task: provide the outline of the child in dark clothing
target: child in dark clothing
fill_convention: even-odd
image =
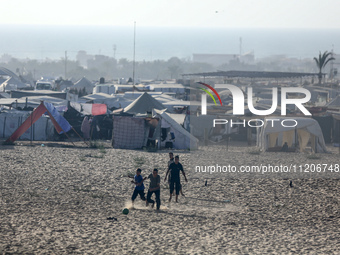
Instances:
[[[138,168],[136,171],[136,175],[134,176],[135,177],[129,176],[129,178],[133,178],[135,180],[131,181],[131,182],[135,184],[135,188],[132,196],[131,198],[133,204],[134,202],[134,201],[137,197],[139,193],[141,199],[144,201],[146,200],[144,190],[145,188],[143,183],[146,178],[143,179],[141,172],[142,170]]]
[[[147,177],[150,179],[150,183],[149,188],[147,195],[147,200],[146,205],[148,206],[149,203],[151,203],[153,208],[155,201],[151,199],[152,194],[155,193],[156,198],[157,210],[161,209],[160,208],[161,203],[160,198],[160,177],[158,174],[158,170],[156,169],[154,169],[152,174],[151,174]]]

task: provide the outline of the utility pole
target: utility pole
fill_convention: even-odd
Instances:
[[[65,51],[65,81],[67,78],[67,51]]]
[[[117,48],[115,43],[113,46],[113,57],[115,60],[116,50]]]
[[[331,60],[330,63],[331,67],[330,65],[330,79],[332,80],[334,76],[334,69],[333,64],[334,66],[334,60]],[[332,59],[334,54],[333,50],[334,46],[334,45],[332,45],[331,56]]]
[[[133,87],[135,84],[135,47],[136,31],[136,20],[134,23],[134,38],[133,53]]]
[[[239,40],[239,44],[240,42],[239,47],[240,52],[239,53],[241,59],[242,51],[242,37],[240,37]]]

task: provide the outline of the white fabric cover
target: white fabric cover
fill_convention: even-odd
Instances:
[[[162,127],[170,127],[170,131],[174,133],[175,137],[174,141],[173,142],[173,147],[176,149],[198,149],[198,139],[193,136],[180,125],[165,112],[165,110],[160,110],[154,109],[153,112],[153,117],[158,117],[161,119]]]
[[[263,127],[258,129],[258,139],[257,144],[260,149],[264,151],[271,147],[278,146],[282,146],[286,141],[290,147],[295,140],[295,134],[297,137],[299,142],[300,152],[304,151],[309,141],[311,141],[312,147],[316,140],[317,144],[314,144],[313,151],[315,147],[317,152],[327,152],[327,151],[323,136],[322,131],[317,121],[311,118],[299,117],[271,117],[269,118],[265,118]],[[286,119],[295,119],[298,123],[296,127],[282,127],[281,122]],[[275,119],[279,120],[274,122],[274,126],[272,126],[272,121],[268,121],[268,119]],[[293,122],[288,122],[284,125],[292,125]]]

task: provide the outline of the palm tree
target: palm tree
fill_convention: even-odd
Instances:
[[[320,51],[319,53],[319,57],[318,58],[314,57],[314,59],[319,70],[318,77],[319,81],[319,85],[321,84],[322,76],[322,69],[326,66],[328,62],[335,59],[336,58],[332,57],[332,53],[330,52],[325,51],[322,55]]]

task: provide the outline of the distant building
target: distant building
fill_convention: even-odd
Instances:
[[[99,68],[104,66],[109,63],[113,61],[110,57],[103,55],[94,55],[94,57],[90,59],[87,60],[87,68],[90,69],[95,68]]]
[[[88,61],[93,59],[95,57],[92,55],[88,55],[86,51],[78,51],[76,58],[77,62],[78,60],[79,65],[85,68],[89,67],[88,66]]]
[[[206,63],[210,64],[214,66],[219,66],[224,64],[228,64],[232,61],[238,60],[245,63],[250,64],[254,63],[255,58],[254,57],[254,52],[250,52],[243,55],[235,54],[193,54],[193,62]]]
[[[206,63],[216,66],[217,66],[224,64],[228,64],[231,60],[235,60],[239,57],[238,56],[237,54],[193,54],[193,62]]]
[[[101,93],[110,94],[114,94],[116,93],[116,89],[115,84],[97,84],[93,89],[93,94]],[[132,86],[130,86],[131,88],[132,91]]]
[[[145,87],[150,90],[150,91],[166,93],[173,93],[184,94],[185,92],[185,86],[184,86],[181,84],[171,84],[164,83],[160,84],[150,84]]]

